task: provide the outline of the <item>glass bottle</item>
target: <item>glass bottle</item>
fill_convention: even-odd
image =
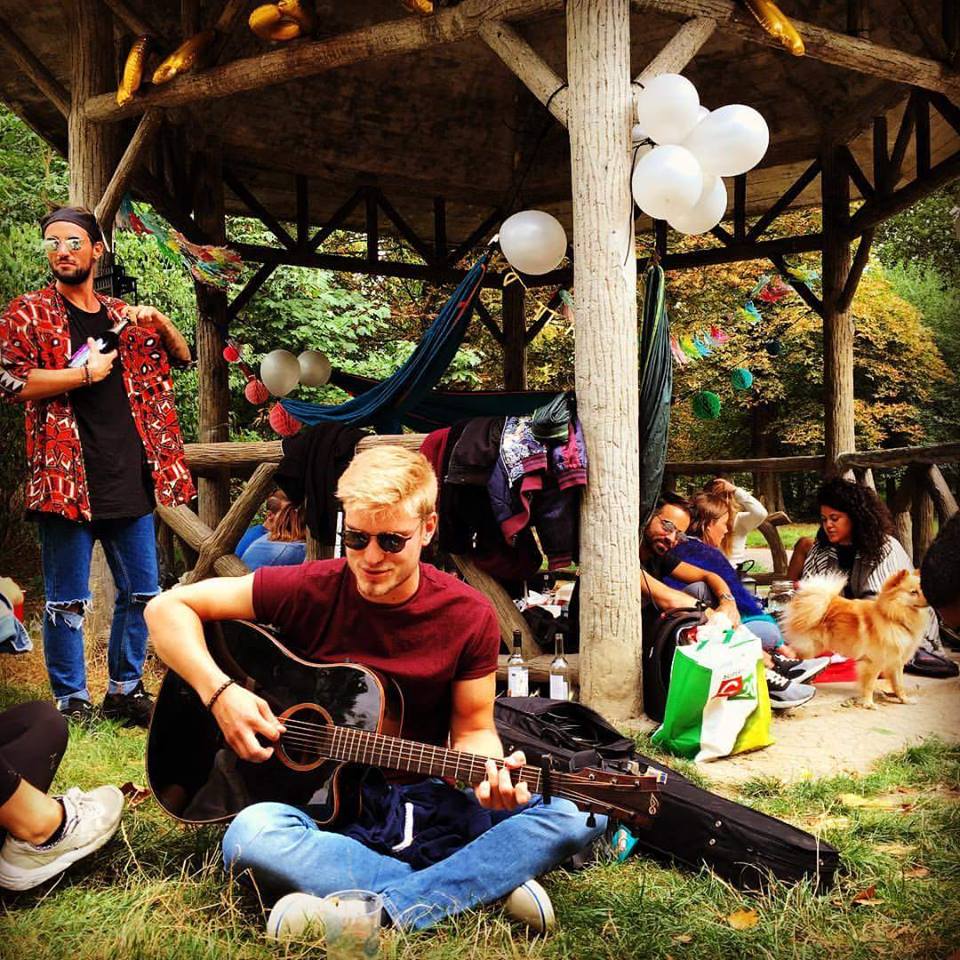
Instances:
[[[566,700],[571,699],[571,689],[569,681],[569,666],[564,656],[563,643],[563,636],[561,632],[555,632],[555,656],[550,665],[549,672],[549,694],[551,699]]]
[[[793,595],[793,583],[790,581],[774,581],[771,585],[767,600],[767,612],[771,615],[775,616],[783,612],[789,603]]]
[[[128,324],[127,319],[122,319],[113,326],[96,337],[95,342],[98,349],[101,353],[107,353],[117,349],[119,345],[119,335]],[[85,341],[72,355],[68,361],[68,367],[75,368],[83,365],[89,360],[90,350]]]
[[[526,663],[522,655],[521,642],[521,634],[520,630],[513,630],[513,651],[507,662],[507,697],[529,697],[529,671]]]

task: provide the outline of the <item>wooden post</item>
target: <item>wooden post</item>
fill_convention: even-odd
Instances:
[[[886,501],[893,520],[894,530],[894,535],[900,542],[909,557],[913,560],[913,544],[911,508],[912,498],[912,478],[909,471],[898,489],[893,479],[889,478],[886,485]]]
[[[218,328],[226,329],[228,299],[225,293],[195,281],[198,314],[196,333],[196,351],[198,366],[199,418],[199,439],[201,443],[223,442],[229,440],[229,401],[228,366],[222,355],[223,343]],[[199,227],[217,243],[225,242],[224,198],[221,155],[215,146],[206,150],[201,162],[197,164],[194,199],[194,215]],[[209,528],[215,529],[230,507],[229,473],[225,471],[218,476],[200,478],[198,516]]]
[[[119,157],[119,129],[114,125],[92,122],[84,116],[83,105],[89,97],[112,89],[114,82],[114,44],[112,16],[104,7],[81,0],[69,0],[67,6],[71,27],[68,31],[71,39],[71,104],[68,121],[69,202],[95,210],[110,180]],[[96,650],[106,643],[112,621],[115,592],[114,583],[101,546],[97,543],[91,560],[90,579],[92,602],[86,621],[85,637],[88,650]],[[109,240],[112,223],[102,222],[101,229]]]
[[[628,0],[569,0],[567,7],[568,122],[570,138],[576,313],[575,369],[578,411],[585,433],[591,476],[583,501],[580,552],[581,574],[580,648],[582,700],[613,720],[636,716],[640,705],[641,638],[639,576],[638,361],[636,271],[629,169],[633,104],[630,82],[630,25]]]
[[[844,310],[841,302],[851,268],[850,244],[847,233],[849,218],[849,181],[840,146],[829,143],[823,146],[821,154],[821,181],[823,224],[822,282],[823,289],[825,452],[827,473],[836,473],[836,460],[839,454],[855,450],[854,412],[853,355],[854,327],[848,304]]]
[[[509,391],[522,391],[526,389],[526,338],[525,315],[525,291],[521,283],[512,283],[502,289],[502,317],[504,341],[503,347],[504,371],[504,388]]]
[[[913,496],[911,506],[913,550],[914,563],[919,566],[926,551],[936,536],[936,518],[934,501],[928,490],[926,480],[929,470],[921,464],[910,468],[910,472],[913,477]]]

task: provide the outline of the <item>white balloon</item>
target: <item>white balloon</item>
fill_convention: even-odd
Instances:
[[[299,377],[299,384],[310,387],[319,387],[325,385],[329,380],[332,370],[330,361],[323,352],[312,350],[308,350],[301,353],[297,358],[300,372]]]
[[[557,219],[544,211],[527,210],[515,213],[502,223],[499,234],[500,247],[508,262],[519,272],[534,275],[545,274],[557,268],[565,257],[567,246],[567,237],[564,229]]]
[[[698,110],[697,120],[696,123],[698,124],[709,115],[711,111],[707,108],[701,105]]]
[[[697,123],[700,105],[698,92],[691,82],[679,74],[666,73],[661,74],[646,82],[636,99],[637,119],[649,137],[659,144],[680,144]]]
[[[266,354],[261,361],[260,368],[260,379],[273,396],[283,397],[297,386],[300,376],[300,366],[296,356],[287,350],[279,349]]]
[[[703,175],[699,164],[694,156],[683,147],[672,145],[662,145],[654,148],[639,160],[634,170],[632,181],[633,196],[640,209],[653,218],[669,220],[682,211],[687,211],[697,203],[703,188]]]
[[[679,211],[667,221],[672,228],[683,234],[693,235],[707,232],[721,221],[726,210],[728,198],[726,187],[722,178],[711,175],[704,175],[704,188],[698,201],[689,211]]]
[[[769,143],[769,132],[766,122],[759,112],[749,106],[738,104],[730,104],[711,111],[709,115],[695,126],[683,143],[698,159],[704,172],[720,176],[736,176],[744,173],[756,166],[764,156]]]
[[[634,124],[631,133],[631,139],[633,144],[636,144],[640,143],[646,139],[648,139],[647,135],[640,124]]]

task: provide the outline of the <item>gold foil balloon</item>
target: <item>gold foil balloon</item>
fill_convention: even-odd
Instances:
[[[276,3],[262,5],[254,9],[248,20],[249,28],[261,39],[276,42],[285,42],[306,34],[312,29],[312,17],[298,0],[280,0]]]
[[[793,24],[771,0],[744,0],[745,5],[768,34],[775,39],[792,54],[796,56],[803,56],[805,52],[803,41]]]
[[[215,35],[213,30],[206,30],[196,34],[185,41],[158,66],[153,75],[152,80],[153,84],[158,85],[168,82],[178,75],[188,71],[196,62],[201,53],[209,46]]]
[[[122,78],[116,93],[116,103],[121,106],[133,99],[134,95],[141,85],[145,57],[149,42],[149,37],[144,35],[137,38],[131,47],[124,64]]]

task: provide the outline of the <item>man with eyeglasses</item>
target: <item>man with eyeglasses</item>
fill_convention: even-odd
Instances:
[[[381,446],[357,454],[340,478],[336,493],[343,506],[345,559],[316,561],[296,567],[264,567],[245,577],[202,581],[162,594],[148,604],[147,619],[157,653],[206,703],[237,756],[256,763],[270,757],[283,728],[264,699],[231,681],[210,656],[203,635],[203,622],[236,617],[274,624],[286,646],[305,660],[328,663],[352,660],[395,678],[404,698],[403,737],[497,759],[504,755],[492,716],[500,633],[490,602],[471,587],[421,561],[421,552],[437,532],[437,479],[425,456],[396,446]],[[440,783],[430,801],[417,800],[424,785],[392,783],[389,805],[418,811],[388,824],[375,821],[349,825],[351,836],[318,829],[304,812],[285,804],[259,803],[242,810],[223,838],[226,868],[251,871],[260,891],[283,893],[267,923],[271,936],[296,936],[308,921],[323,919],[322,897],[342,889],[365,888],[384,897],[384,921],[406,929],[421,929],[455,913],[508,896],[507,909],[542,932],[552,924],[553,911],[545,891],[533,880],[603,834],[605,818],[591,820],[562,798],[545,805],[509,773],[523,766],[523,753],[513,753],[500,771],[491,759],[460,821],[466,823],[489,809],[491,826],[463,846],[452,843],[433,817],[459,791]],[[358,841],[356,829],[379,838],[376,844]],[[429,856],[422,844],[433,831]]]
[[[735,600],[723,578],[718,575],[677,559],[669,554],[673,547],[684,538],[691,521],[689,507],[679,498],[670,496],[663,499],[642,533],[640,549],[642,597],[651,601],[657,610],[690,609],[699,607],[709,614],[715,602],[717,610],[726,614],[734,625],[739,624],[740,617]],[[691,585],[687,590],[676,590],[662,582],[669,576]]]
[[[54,278],[49,287],[15,298],[0,320],[0,399],[24,404],[29,474],[25,493],[27,516],[38,521],[46,599],[43,627],[46,664],[58,708],[71,720],[88,721],[94,714],[85,671],[83,621],[90,600],[89,571],[94,541],[101,541],[118,590],[108,650],[108,685],[102,715],[129,725],[147,726],[153,702],[140,681],[148,637],[143,615],[146,602],[159,591],[152,511],[156,502],[173,506],[194,497],[174,404],[169,361],[189,362],[189,348],[173,323],[152,307],[133,307],[94,292],[94,269],[106,250],[96,217],[81,207],[62,207],[43,217],[41,246]]]

